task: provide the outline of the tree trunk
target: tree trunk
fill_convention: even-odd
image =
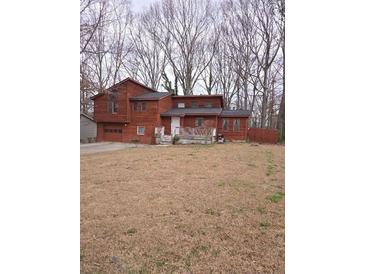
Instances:
[[[285,49],[284,45],[282,49],[283,53],[283,91],[281,99],[279,112],[278,117],[278,121],[277,128],[279,131],[279,142],[284,142],[285,140]]]
[[[263,85],[264,83],[263,90],[263,97],[262,101],[261,116],[261,122],[260,127],[263,128],[265,127],[266,118],[267,102],[267,92],[268,88],[267,81],[268,68],[265,68],[264,72],[264,76]]]

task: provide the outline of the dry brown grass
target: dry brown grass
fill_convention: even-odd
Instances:
[[[276,145],[264,145],[254,146],[243,143],[232,143],[221,145],[208,145],[130,148],[125,150],[81,156],[81,273],[284,273],[284,147]]]

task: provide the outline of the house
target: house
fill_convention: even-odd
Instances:
[[[172,135],[179,134],[180,128],[214,128],[218,134],[223,134],[227,140],[245,140],[247,136],[248,122],[249,112],[244,110],[223,110],[223,95],[202,95],[178,96],[168,92],[159,92],[136,81],[130,78],[126,79],[112,86],[103,93],[99,93],[91,98],[94,102],[94,118],[97,123],[97,141],[136,142],[150,144],[154,144],[155,128],[163,126],[165,135]]]
[[[80,113],[80,142],[86,143],[95,141],[96,140],[97,132],[97,124],[93,118],[88,115],[84,113]]]

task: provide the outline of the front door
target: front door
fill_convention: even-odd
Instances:
[[[171,136],[174,136],[175,134],[179,134],[180,122],[180,117],[171,117]]]

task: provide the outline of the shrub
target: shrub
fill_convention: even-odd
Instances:
[[[173,144],[177,144],[177,143],[180,139],[181,138],[177,135],[174,135],[172,142]]]

